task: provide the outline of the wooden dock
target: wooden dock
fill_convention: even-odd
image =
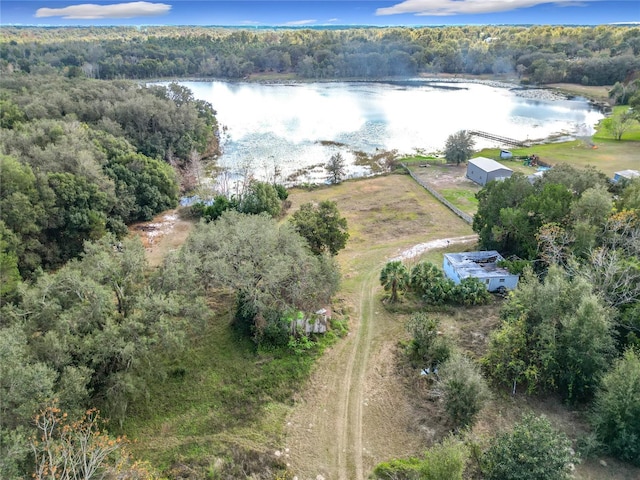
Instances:
[[[502,145],[512,146],[526,148],[530,146],[529,143],[514,139],[493,134],[486,132],[475,130],[466,130],[471,135],[495,141]]]

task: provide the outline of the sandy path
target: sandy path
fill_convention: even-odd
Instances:
[[[393,380],[385,379],[386,391],[378,392],[378,401],[390,408],[381,409],[377,419],[374,408],[364,411],[372,400],[365,397],[382,384],[376,373],[381,369],[392,370],[392,350],[396,340],[393,335],[400,327],[384,320],[382,312],[376,312],[378,302],[376,296],[379,286],[378,276],[382,265],[375,265],[361,275],[362,281],[354,303],[357,307],[348,337],[340,341],[320,359],[302,395],[287,422],[286,445],[289,450],[291,469],[299,480],[364,480],[378,461],[412,452],[402,451],[413,444],[406,433],[410,426],[409,410],[399,396]],[[440,239],[417,245],[400,253],[395,259],[408,259],[430,250],[453,244],[470,242],[478,237],[470,236]],[[392,424],[401,428],[385,431],[384,426]],[[378,428],[364,428],[365,422]],[[380,356],[382,351],[389,352],[385,357]],[[374,456],[371,451],[372,445],[376,447]],[[382,442],[380,436],[390,436]],[[372,356],[372,344],[376,349]]]

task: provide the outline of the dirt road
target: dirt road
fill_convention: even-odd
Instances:
[[[393,373],[393,350],[404,329],[397,321],[391,321],[386,315],[377,295],[381,265],[373,265],[358,275],[359,289],[353,292],[352,302],[355,309],[347,338],[340,341],[321,358],[305,390],[287,422],[286,441],[290,457],[290,466],[298,480],[364,480],[376,464],[384,460],[417,452],[424,447],[425,431],[417,431],[412,424],[410,405],[398,392],[401,387],[399,380]],[[432,241],[404,251],[396,258],[410,258],[431,249],[442,248],[450,244],[474,241],[474,235]]]

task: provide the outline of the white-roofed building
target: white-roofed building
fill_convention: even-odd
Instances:
[[[622,180],[631,180],[635,178],[640,177],[640,172],[636,170],[627,169],[622,171],[615,172],[613,179],[613,182],[617,183],[618,182]]]

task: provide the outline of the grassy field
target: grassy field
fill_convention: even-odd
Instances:
[[[621,141],[629,141],[640,142],[640,122],[636,121],[630,123],[629,128],[623,133]],[[614,136],[603,128],[598,128],[597,134],[593,135],[595,140],[615,140]],[[629,108],[630,107],[622,105],[613,107],[612,118],[619,117],[628,112]]]
[[[550,84],[546,87],[552,88],[569,95],[582,96],[602,102],[607,102],[609,98],[609,92],[612,87],[610,86],[589,86],[577,84],[558,83],[556,84]]]
[[[132,408],[132,420],[124,427],[128,438],[136,439],[132,449],[136,455],[147,460],[166,475],[180,478],[182,471],[191,471],[195,478],[216,478],[215,473],[224,470],[224,465],[245,464],[275,471],[285,466],[270,454],[281,441],[284,419],[294,393],[307,377],[319,348],[295,356],[286,348],[258,352],[251,341],[236,334],[230,325],[233,301],[231,297],[221,296],[211,303],[215,312],[205,328],[193,333],[190,346],[170,359],[165,360],[169,375],[163,381],[153,385],[147,401]]]
[[[512,149],[512,153],[517,156],[535,154],[539,156],[541,160],[552,165],[565,163],[580,167],[592,166],[605,173],[608,177],[613,177],[614,172],[626,169],[640,169],[640,142],[623,140],[619,141],[604,139],[594,140],[593,146],[580,140],[542,145],[537,145],[524,149]],[[534,173],[537,169],[523,166],[521,161],[499,160],[500,149],[484,149],[477,154],[483,156],[497,160],[516,171],[520,171],[526,174]]]

